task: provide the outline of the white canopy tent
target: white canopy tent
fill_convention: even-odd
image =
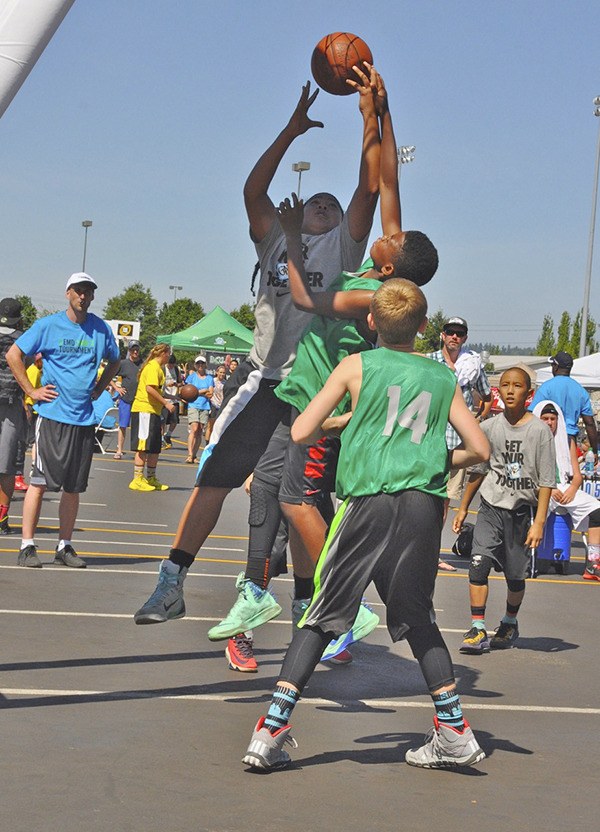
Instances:
[[[584,387],[588,389],[600,389],[600,353],[596,353],[581,358],[575,359],[570,375]],[[547,366],[537,371],[536,377],[536,381],[538,385],[553,377],[550,362]]]

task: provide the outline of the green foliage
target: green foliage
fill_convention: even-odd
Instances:
[[[253,330],[256,324],[255,313],[254,315],[255,305],[251,306],[248,303],[243,304],[237,309],[232,310],[229,314],[236,320],[244,326],[251,330]]]
[[[570,352],[571,336],[571,317],[568,311],[563,311],[558,328],[558,332],[557,341],[555,347],[555,351],[565,351]]]
[[[535,354],[548,356],[552,355],[555,351],[556,346],[554,338],[554,323],[553,318],[549,315],[545,315],[543,320],[542,331],[535,347]]]
[[[21,303],[22,307],[22,312],[23,330],[27,329],[34,323],[38,316],[37,311],[30,297],[26,295],[16,295],[15,299]]]
[[[145,289],[142,283],[138,282],[125,288],[122,293],[109,299],[104,310],[104,318],[111,320],[139,321],[141,326],[140,334],[141,354],[146,355],[155,343],[158,334],[157,303],[150,289]]]
[[[440,335],[447,317],[444,313],[442,309],[438,309],[429,319],[423,336],[418,336],[415,342],[415,351],[421,353],[428,353],[440,349]]]
[[[178,332],[191,326],[199,321],[205,314],[201,304],[188,298],[179,298],[171,303],[163,303],[162,307],[158,315],[158,335],[167,335]]]
[[[581,327],[582,311],[579,310],[573,323],[573,328],[570,342],[565,349],[575,358],[580,357],[580,347]],[[598,343],[595,339],[597,324],[591,315],[588,316],[586,346],[586,354],[590,354],[594,352],[598,351]]]

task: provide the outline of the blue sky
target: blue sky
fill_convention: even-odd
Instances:
[[[99,282],[95,310],[135,280],[151,288],[159,301],[173,299],[169,284],[183,285],[183,294],[201,302],[207,312],[217,303],[229,310],[251,300],[249,285],[255,254],[248,237],[242,194],[243,181],[257,158],[285,124],[309,73],[311,50],[324,33],[340,30],[357,33],[369,43],[388,88],[398,143],[416,145],[416,160],[402,169],[403,225],[427,232],[440,250],[440,269],[427,290],[430,307],[468,318],[471,339],[526,345],[534,343],[545,313],[575,312],[582,302],[591,209],[595,151],[600,119],[594,118],[592,100],[600,91],[599,56],[600,8],[596,2],[540,0],[482,2],[380,0],[370,7],[360,2],[243,0],[77,0],[0,123],[2,201],[0,294],[29,293],[39,307],[62,308],[65,277],[81,268],[84,218],[94,221],[88,237],[87,269]],[[276,202],[298,185],[291,163],[308,159],[313,167],[303,178],[303,194],[329,189],[347,204],[356,185],[361,124],[355,96],[336,97],[321,93],[312,111],[326,126],[302,136],[286,155],[270,192]],[[600,254],[598,250],[592,281],[591,314],[600,320]]]

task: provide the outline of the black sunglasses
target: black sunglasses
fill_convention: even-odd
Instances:
[[[467,335],[467,332],[463,330],[459,330],[451,328],[447,329],[444,329],[444,333],[448,335],[454,335],[459,337],[463,337]]]

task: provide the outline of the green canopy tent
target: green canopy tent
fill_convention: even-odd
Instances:
[[[209,365],[222,363],[222,361],[211,360],[211,354],[235,354],[240,356],[248,354],[253,344],[253,333],[236,320],[218,305],[213,310],[192,326],[179,332],[168,335],[159,336],[157,340],[161,343],[168,343],[174,352],[178,349],[206,353]]]

